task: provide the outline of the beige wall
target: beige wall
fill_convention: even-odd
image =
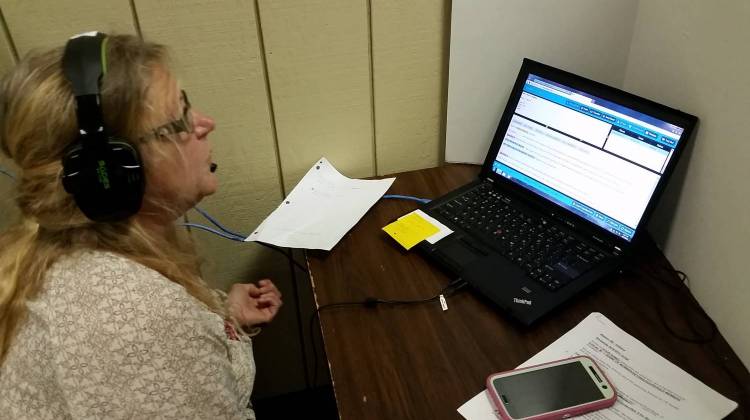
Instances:
[[[444,139],[445,91],[443,87],[447,80],[447,67],[451,1],[421,0],[373,1],[371,13],[371,57],[373,92],[373,113],[376,144],[375,164],[379,175],[436,166],[441,160],[444,148]]]
[[[449,6],[444,0],[399,1],[395,0],[187,0],[176,1],[122,0],[0,0],[0,7],[8,37],[0,36],[0,73],[8,70],[14,61],[12,45],[21,57],[32,49],[63,46],[68,36],[88,30],[140,34],[146,39],[167,44],[173,52],[179,76],[195,107],[216,118],[217,130],[211,135],[215,159],[219,164],[220,191],[200,205],[236,231],[248,232],[255,228],[319,157],[325,156],[347,176],[363,177],[434,166],[440,162],[445,39]],[[196,231],[203,254],[207,257],[206,280],[222,289],[235,282],[267,277],[276,279],[287,303],[275,322],[255,342],[259,368],[256,394],[263,396],[301,389],[304,385],[295,303],[289,265],[284,258],[255,244],[234,243]],[[12,204],[12,182],[0,176],[0,229],[6,227],[17,213]],[[303,298],[303,325],[307,325],[310,303],[306,280],[298,280]],[[191,221],[204,222],[197,213],[189,213]],[[0,164],[6,168],[11,165],[3,159]]]
[[[750,3],[743,0],[698,1],[666,0],[640,2],[624,85],[626,89],[698,116],[701,120],[692,150],[682,163],[683,170],[668,190],[662,207],[651,224],[652,229],[664,245],[666,254],[675,267],[689,273],[691,290],[701,304],[718,325],[721,332],[746,365],[750,366],[750,336],[747,325],[750,315],[750,284],[747,267],[750,232],[750,213],[747,208],[749,194],[748,183],[750,176],[750,145],[747,122],[750,105],[750,59],[747,42],[750,38]]]

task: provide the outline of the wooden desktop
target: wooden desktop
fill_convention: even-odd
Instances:
[[[448,311],[443,311],[437,301],[410,305],[346,306],[324,309],[319,318],[340,419],[460,419],[457,408],[484,389],[484,379],[491,373],[511,369],[522,363],[576,325],[592,312],[600,312],[650,348],[726,397],[739,403],[739,407],[727,418],[740,419],[750,416],[747,397],[750,386],[750,374],[720,334],[707,344],[688,343],[670,334],[662,320],[676,333],[688,337],[707,334],[711,331],[709,322],[700,313],[690,292],[670,270],[670,264],[653,244],[647,241],[639,249],[628,269],[613,276],[530,327],[524,327],[508,318],[497,308],[467,287],[447,299]],[[380,229],[387,224],[419,206],[416,202],[399,200],[380,200],[330,252],[307,251],[307,257],[317,306],[340,302],[362,301],[369,297],[404,300],[414,300],[433,296],[453,279],[416,253],[404,251]],[[472,180],[480,170],[477,165],[451,165],[399,174],[389,193],[429,198],[437,197]]]

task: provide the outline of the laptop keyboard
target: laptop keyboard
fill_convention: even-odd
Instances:
[[[480,185],[450,201],[444,203],[435,209],[438,214],[464,229],[482,237],[496,250],[519,266],[533,279],[553,291],[565,286],[608,255],[564,231],[544,217],[520,210],[512,205],[511,201],[487,184]]]

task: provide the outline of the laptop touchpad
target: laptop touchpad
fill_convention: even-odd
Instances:
[[[441,245],[437,252],[457,266],[463,268],[480,258],[484,257],[486,255],[479,249],[470,245],[459,239],[460,240],[452,240]]]

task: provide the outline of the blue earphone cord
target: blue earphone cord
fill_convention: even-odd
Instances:
[[[245,242],[244,238],[248,236],[233,231],[225,227],[205,211],[197,207],[194,209],[221,230],[220,231],[204,225],[193,223],[180,223],[177,225],[195,228],[209,232],[226,239],[241,242]],[[289,261],[304,271],[307,271],[307,268],[303,266],[292,257],[291,252],[287,253],[282,248],[261,242],[255,242],[255,243],[280,253],[289,259]]]
[[[205,211],[198,207],[195,207],[195,210],[226,234],[239,238],[243,240],[248,236],[228,229],[219,222]]]
[[[240,237],[232,235],[219,231],[207,226],[195,223],[184,222],[177,225],[195,228],[209,232],[221,237],[227,239],[235,241],[244,242],[244,239]]]
[[[401,195],[396,195],[390,194],[392,195],[385,195],[381,198],[394,199],[400,199],[416,201],[423,204],[429,203],[432,200],[428,199],[415,197],[411,196]]]

